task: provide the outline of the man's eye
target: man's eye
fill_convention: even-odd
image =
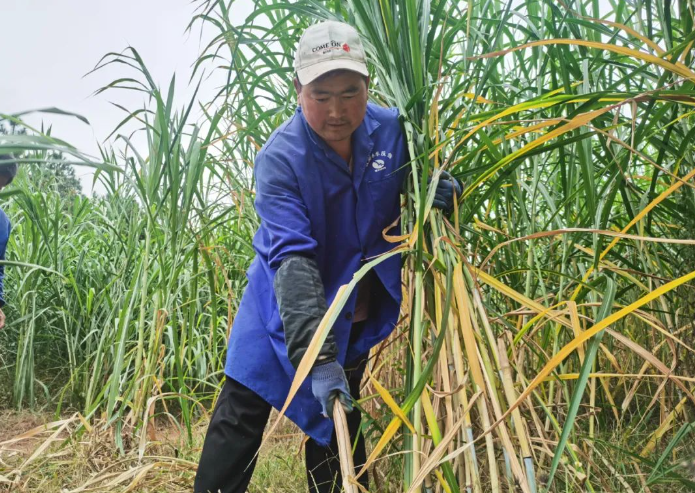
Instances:
[[[316,101],[322,103],[328,101],[328,98],[315,98]]]

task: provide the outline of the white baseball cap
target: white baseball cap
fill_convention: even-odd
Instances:
[[[341,69],[357,72],[365,76],[369,76],[363,47],[357,31],[351,26],[345,23],[333,21],[326,21],[307,28],[298,42],[294,65],[300,84],[304,85],[308,84],[320,76],[330,71]]]

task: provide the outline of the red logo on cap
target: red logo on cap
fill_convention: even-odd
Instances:
[[[342,47],[342,49],[346,52],[350,52],[350,48],[348,44],[346,43],[344,43]]]

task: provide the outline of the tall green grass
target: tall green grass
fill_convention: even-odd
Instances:
[[[14,406],[34,406],[41,388],[42,400],[60,409],[77,408],[87,419],[104,418],[119,429],[139,427],[155,409],[175,412],[189,431],[193,409],[201,396],[209,396],[221,379],[227,338],[245,279],[243,275],[253,253],[249,242],[257,223],[253,209],[248,173],[236,165],[214,162],[209,157],[215,145],[215,117],[222,127],[222,114],[216,115],[206,131],[189,122],[195,98],[184,108],[174,109],[173,81],[167,92],[160,92],[136,50],[132,49],[121,54],[108,54],[96,69],[111,63],[126,63],[133,77],[121,78],[103,89],[113,91],[134,84],[151,98],[151,106],[132,112],[118,127],[136,119],[141,123],[147,148],[135,147],[129,135],[117,135],[118,151],[105,151],[100,159],[88,158],[49,135],[7,136],[0,144],[4,151],[19,153],[25,165],[40,166],[55,157],[42,149],[57,149],[74,156],[74,163],[97,166],[97,176],[108,192],[102,197],[67,199],[49,190],[39,190],[22,172],[6,195],[12,197],[8,211],[15,225],[8,249],[8,327],[4,334],[4,373],[14,381]]]

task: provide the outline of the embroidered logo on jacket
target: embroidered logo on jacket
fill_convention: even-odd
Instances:
[[[375,173],[386,169],[386,159],[392,159],[393,155],[391,152],[381,151],[376,151],[369,156],[369,162]]]
[[[379,159],[373,161],[372,166],[376,172],[384,170],[386,167],[383,160]]]

